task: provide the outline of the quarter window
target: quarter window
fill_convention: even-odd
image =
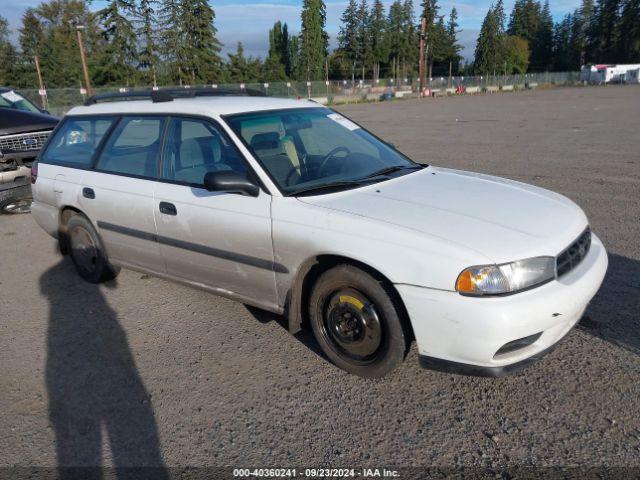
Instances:
[[[104,135],[116,120],[110,117],[68,117],[57,131],[40,159],[44,163],[59,165],[67,165],[75,167],[90,167],[95,151]]]
[[[173,118],[169,126],[166,144],[164,150],[163,158],[162,179],[201,186],[206,173],[217,171],[233,171],[243,176],[247,174],[246,164],[240,153],[223,132],[211,123],[203,120],[180,118]]]
[[[157,163],[160,146],[160,139],[165,119],[157,117],[124,117],[118,124],[106,143],[97,165],[97,169],[102,171],[151,178],[155,178],[157,174]]]

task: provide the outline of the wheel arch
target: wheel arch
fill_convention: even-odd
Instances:
[[[334,254],[319,254],[303,262],[298,269],[287,296],[286,307],[289,332],[296,333],[308,325],[308,316],[307,307],[313,286],[320,275],[330,269],[341,264],[351,265],[364,271],[380,282],[389,294],[408,334],[413,338],[413,332],[407,310],[399,293],[392,282],[382,272],[362,261],[346,256]]]

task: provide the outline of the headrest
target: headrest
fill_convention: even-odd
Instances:
[[[280,136],[278,132],[267,132],[254,135],[251,139],[250,143],[251,147],[257,150],[275,149],[280,147]]]

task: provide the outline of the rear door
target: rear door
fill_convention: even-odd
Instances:
[[[217,289],[221,293],[233,294],[269,307],[276,305],[275,282],[270,216],[271,196],[261,191],[258,198],[223,192],[210,192],[203,188],[204,175],[210,171],[231,170],[243,176],[253,175],[241,154],[225,133],[215,122],[199,118],[173,117],[168,127],[163,154],[160,181],[155,184],[155,201],[154,210],[160,247],[169,275]]]
[[[139,267],[153,272],[164,273],[165,269],[156,238],[157,234],[154,217],[154,184],[157,177],[160,146],[166,118],[161,116],[145,116],[122,116],[103,146],[94,169],[86,172],[82,182],[81,200],[85,211],[89,212],[100,233],[111,259],[128,266]]]

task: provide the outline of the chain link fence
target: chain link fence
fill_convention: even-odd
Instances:
[[[235,90],[252,90],[259,91],[269,96],[289,98],[312,98],[320,103],[333,104],[388,100],[396,98],[419,97],[419,80],[415,78],[358,79],[342,80],[337,81],[283,82],[180,86],[164,86],[159,88],[203,88]],[[510,91],[541,86],[575,85],[581,83],[580,72],[547,72],[519,75],[461,76],[427,78],[425,95],[435,95],[490,92],[502,90]],[[38,89],[19,90],[23,95],[55,115],[61,115],[74,106],[83,104],[88,96],[78,88],[47,89],[45,97],[41,96]],[[146,90],[152,87],[141,86],[130,88],[113,86],[93,88],[93,94]]]

